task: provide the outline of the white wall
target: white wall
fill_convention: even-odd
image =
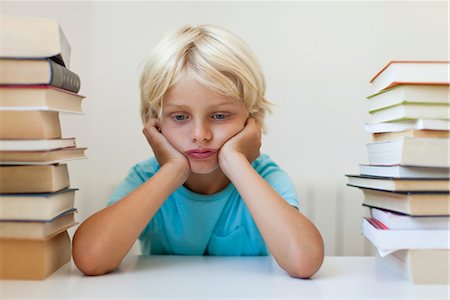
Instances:
[[[58,20],[72,45],[72,58],[71,69],[80,75],[82,82],[81,93],[87,96],[84,106],[85,116],[62,116],[63,132],[65,136],[76,136],[79,145],[89,147],[87,160],[70,163],[71,180],[74,186],[80,188],[77,198],[79,222],[103,207],[113,188],[126,174],[131,166],[152,154],[141,132],[138,81],[140,65],[147,52],[166,32],[187,24],[211,23],[229,29],[247,41],[258,57],[265,71],[268,87],[268,96],[278,106],[268,121],[269,134],[263,138],[263,151],[270,154],[293,178],[298,185],[304,211],[315,221],[325,238],[327,255],[356,255],[367,254],[370,248],[360,236],[361,204],[362,196],[359,191],[345,187],[344,173],[357,173],[357,164],[366,161],[365,144],[368,138],[363,131],[363,124],[367,119],[365,96],[370,94],[369,79],[390,60],[448,60],[448,4],[444,2],[403,2],[228,2],[134,2],[3,2],[0,6],[3,14],[49,17]]]

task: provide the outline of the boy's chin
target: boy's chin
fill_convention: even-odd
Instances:
[[[212,173],[218,170],[219,169],[219,165],[218,164],[206,166],[203,166],[191,163],[190,168],[191,166],[191,173],[198,175],[207,175]]]

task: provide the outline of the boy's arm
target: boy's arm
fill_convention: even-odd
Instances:
[[[188,161],[182,154],[176,152],[153,126],[146,126],[144,133],[149,141],[161,166],[156,174],[121,200],[91,216],[78,227],[73,239],[73,254],[74,262],[81,271],[88,275],[101,275],[116,269],[144,228],[150,221],[169,195],[185,182],[190,173]]]
[[[324,253],[323,241],[320,234],[316,227],[302,214],[289,204],[255,171],[250,163],[259,155],[261,129],[253,119],[249,118],[247,125],[241,132],[231,139],[222,147],[219,159],[221,169],[234,185],[242,197],[271,253],[279,264],[293,277],[308,278],[318,271],[323,261]]]

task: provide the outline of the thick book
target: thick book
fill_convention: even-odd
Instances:
[[[362,234],[382,253],[389,253],[387,252],[403,249],[449,249],[450,245],[448,242],[448,236],[450,232],[448,229],[444,229],[440,230],[436,229],[424,230],[395,230],[383,228],[378,226],[376,221],[371,218],[364,218],[362,222]]]
[[[364,188],[360,188],[364,194],[363,204],[367,206],[389,210],[414,216],[450,216],[450,194],[447,192],[394,192],[386,191]]]
[[[399,132],[407,130],[429,130],[450,131],[450,120],[436,119],[415,119],[413,120],[404,120],[393,122],[378,123],[374,124],[366,123],[364,127],[366,132],[369,133]]]
[[[446,249],[405,249],[396,251],[384,257],[377,255],[376,259],[376,263],[386,269],[399,275],[400,277],[405,278],[415,284],[437,284],[450,285],[450,250]]]
[[[54,20],[48,19],[17,16],[9,16],[3,15],[0,19],[0,25],[2,34],[0,36],[0,47],[1,51],[0,56],[6,58],[50,58],[62,66],[70,67],[70,61],[71,47],[60,25]]]
[[[76,225],[75,218],[74,216],[77,209],[71,209],[50,220],[0,220],[0,239],[32,239],[37,240],[47,239],[52,237]]]
[[[47,151],[0,151],[0,165],[45,165],[62,163],[73,160],[80,159],[85,159],[86,157],[84,153],[87,148],[62,148],[64,149],[59,149]]]
[[[70,184],[68,169],[66,164],[59,164],[55,165],[44,165],[36,166],[18,165],[6,166],[4,165],[0,166],[0,193],[46,193],[59,191],[69,186]]]
[[[370,208],[370,216],[383,224],[390,229],[397,230],[436,230],[434,229],[443,230],[448,230],[450,227],[450,217],[446,216],[413,216],[402,214],[392,211],[375,208]]]
[[[450,119],[450,106],[447,104],[425,104],[405,103],[401,104],[382,109],[374,111],[370,111],[371,117],[371,123],[379,123],[403,120],[406,119]]]
[[[53,237],[45,240],[13,239],[0,239],[0,279],[24,279],[33,280],[44,279],[53,273],[71,260],[71,244],[68,232],[65,231]]]
[[[80,89],[80,80],[79,76],[65,67],[49,59],[8,59],[0,58],[0,85],[48,85],[56,87],[76,93],[78,93]]]
[[[0,111],[0,139],[52,139],[61,138],[61,127],[59,117],[59,113],[55,111]]]
[[[61,89],[46,85],[40,86],[35,86],[29,85],[27,86],[0,86],[0,110],[10,110],[14,111],[21,110],[25,111],[34,110],[45,110],[75,113],[82,113],[82,101],[84,96]]]
[[[75,193],[76,189],[68,188],[57,192],[41,194],[0,194],[0,220],[7,221],[16,220],[50,221],[59,215],[74,208]]]
[[[437,138],[418,138],[405,137],[394,140],[367,144],[369,164],[374,165],[405,165],[431,167],[450,167],[450,160],[449,155],[450,151],[449,143],[449,139]]]
[[[49,139],[27,140],[20,140],[14,139],[0,140],[0,151],[42,151],[60,149],[65,148],[76,147],[75,138],[65,138],[61,139]]]
[[[396,132],[392,132],[376,133],[372,134],[372,142],[379,142],[388,141],[396,139],[403,137],[422,138],[441,138],[450,139],[450,131],[446,130],[416,130],[411,129],[403,131]]]
[[[437,191],[450,192],[450,181],[448,178],[444,179],[424,178],[400,178],[378,177],[363,175],[353,175],[349,174],[351,175],[346,175],[348,179],[348,184],[355,187],[367,188],[374,189],[390,191],[400,191],[404,192],[413,191]]]
[[[449,96],[450,90],[450,86],[448,85],[439,86],[419,85],[399,85],[367,97],[368,101],[368,111],[374,111],[393,106],[404,103],[431,104],[449,104],[450,102]]]
[[[374,89],[374,93],[402,84],[415,84],[438,85],[449,85],[449,61],[391,61],[376,74],[370,81]]]
[[[387,166],[379,165],[373,165],[359,164],[359,171],[361,175],[374,176],[380,177],[403,178],[424,178],[447,179],[450,177],[450,168],[421,167],[410,166],[400,165],[391,165]]]

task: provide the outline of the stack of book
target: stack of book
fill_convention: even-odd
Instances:
[[[81,102],[84,97],[78,94],[80,83],[79,77],[69,70],[70,46],[59,25],[55,21],[33,18],[2,16],[0,23],[2,30],[0,37],[0,226],[0,279],[43,279],[71,260],[71,244],[67,229],[75,225],[74,208],[75,189],[71,188],[66,160],[84,158],[85,148],[76,148],[75,138],[62,138],[60,122],[60,112],[81,113]]]
[[[450,187],[449,175],[450,159],[449,144],[450,132],[449,69],[450,63],[446,61],[393,61],[382,69],[371,81],[375,89],[375,93],[368,97],[370,114],[372,119],[365,127],[366,131],[372,135],[372,141],[367,145],[369,164],[360,164],[360,175],[348,175],[348,185],[360,188],[364,194],[363,205],[367,207],[367,214],[362,223],[362,233],[377,248],[377,259],[380,264],[399,270],[416,284],[450,284],[449,267],[449,243]]]

